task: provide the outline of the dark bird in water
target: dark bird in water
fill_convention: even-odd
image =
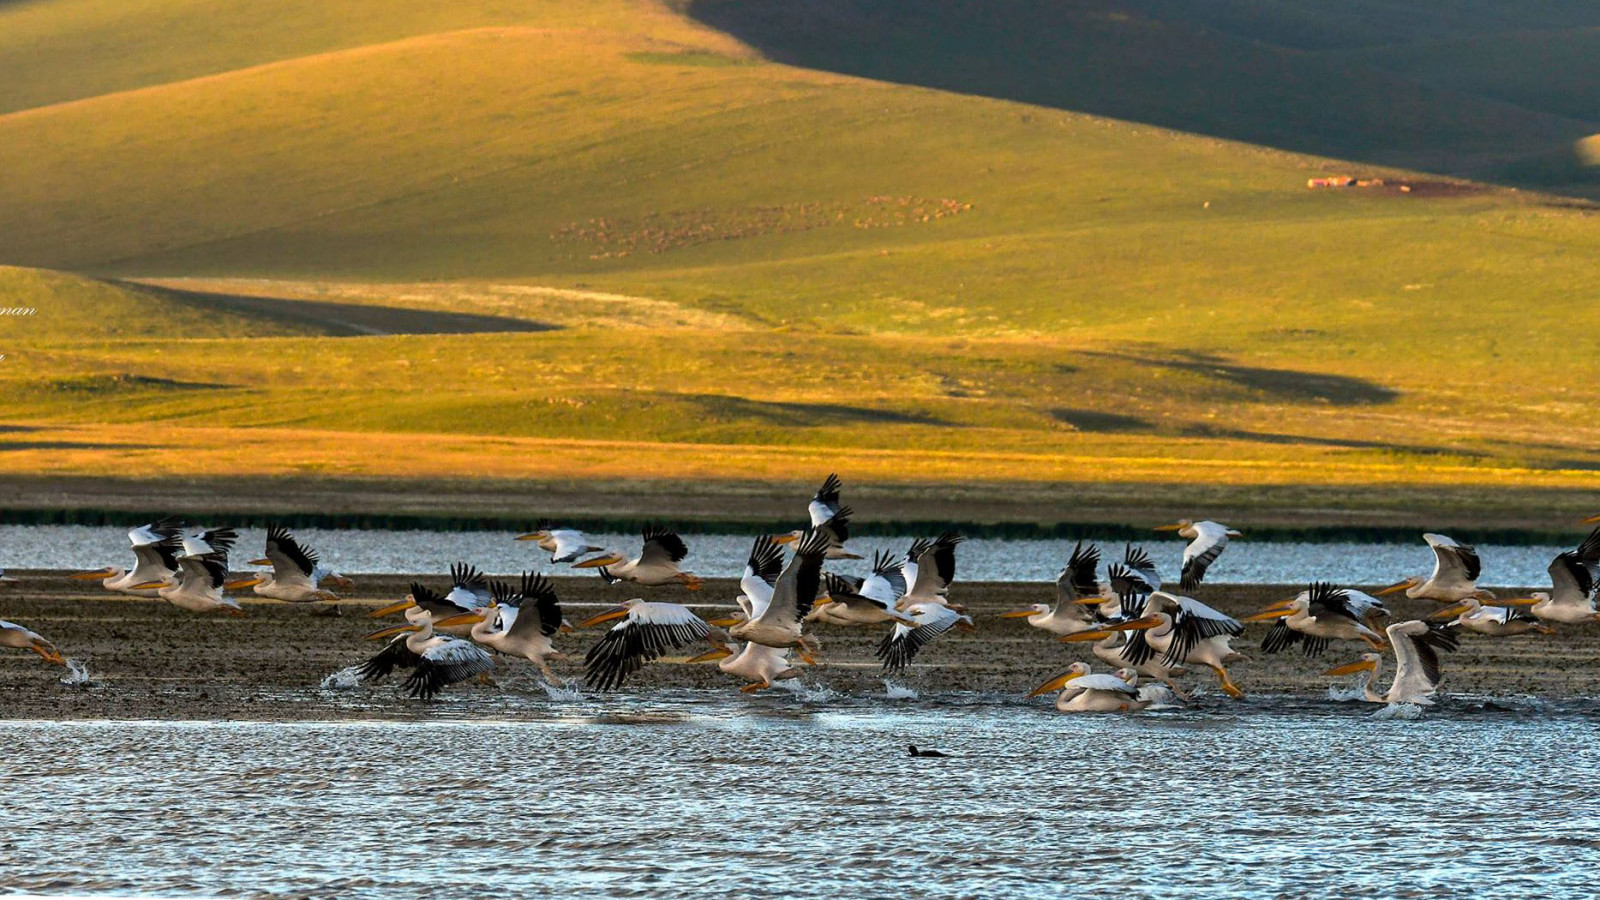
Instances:
[[[929,758],[944,758],[950,755],[937,749],[920,749],[914,744],[908,744],[909,755],[912,757]]]

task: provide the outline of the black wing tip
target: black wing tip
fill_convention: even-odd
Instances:
[[[451,575],[454,585],[466,587],[484,584],[486,580],[485,574],[473,564],[461,562],[451,564]]]

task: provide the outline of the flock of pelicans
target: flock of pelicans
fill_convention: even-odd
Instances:
[[[1600,563],[1600,527],[1576,548],[1559,554],[1549,566],[1552,590],[1507,601],[1477,586],[1482,567],[1475,549],[1435,533],[1424,536],[1434,555],[1434,570],[1371,594],[1322,582],[1239,621],[1191,597],[1167,591],[1151,555],[1131,544],[1101,572],[1101,550],[1078,543],[1055,583],[1056,603],[1005,613],[1068,643],[1085,643],[1112,671],[1099,673],[1078,661],[1029,696],[1058,692],[1056,707],[1063,711],[1133,711],[1187,695],[1174,680],[1192,668],[1212,670],[1223,693],[1242,697],[1226,666],[1240,656],[1229,646],[1249,622],[1273,622],[1261,645],[1270,654],[1298,646],[1307,657],[1321,655],[1334,641],[1358,643],[1369,650],[1357,661],[1329,669],[1327,675],[1365,674],[1365,698],[1374,702],[1427,704],[1440,682],[1438,651],[1455,650],[1462,630],[1496,638],[1600,620],[1595,603]],[[866,578],[823,571],[828,561],[864,558],[847,547],[851,509],[840,504],[840,480],[831,475],[809,503],[810,528],[755,538],[740,582],[739,615],[706,620],[681,603],[633,598],[580,624],[579,629],[613,622],[584,660],[584,685],[613,691],[654,659],[706,645],[690,662],[714,662],[752,693],[801,674],[795,662],[816,666],[819,645],[807,629],[812,623],[887,628],[875,651],[886,676],[906,669],[923,647],[953,631],[975,628],[964,607],[949,598],[961,536],[952,532],[914,541],[904,554],[877,553]],[[445,592],[413,582],[406,599],[373,612],[375,618],[403,612],[405,622],[368,635],[387,644],[356,670],[364,681],[382,680],[398,669],[410,670],[403,686],[412,697],[429,699],[449,685],[488,676],[495,653],[526,659],[554,686],[562,683],[549,664],[565,657],[554,648],[557,634],[571,630],[550,580],[527,572],[515,584],[489,578],[472,565],[455,564]],[[249,588],[262,597],[292,603],[334,601],[353,585],[280,526],[269,529],[263,557],[250,562],[272,570],[236,579],[228,564],[238,533],[229,528],[189,531],[174,518],[130,530],[135,564],[72,575],[120,593],[161,599],[189,611],[243,613],[228,591]],[[543,527],[520,537],[549,552],[552,562],[596,571],[607,583],[700,590],[701,579],[680,567],[689,550],[680,535],[646,528],[637,557],[594,545],[578,530]],[[1178,590],[1192,592],[1238,532],[1216,522],[1184,520],[1164,528],[1185,537]],[[66,661],[50,641],[21,625],[0,621],[0,646],[30,650],[56,665]],[[1428,618],[1387,624],[1383,595],[1398,592],[1442,605]],[[1386,651],[1394,654],[1396,671],[1387,692],[1376,688]],[[0,571],[0,585],[16,582]]]

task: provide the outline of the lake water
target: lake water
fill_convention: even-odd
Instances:
[[[345,573],[410,573],[445,572],[454,560],[471,561],[490,573],[511,573],[526,569],[579,575],[565,566],[556,566],[531,542],[516,543],[512,532],[478,531],[448,532],[301,529],[295,533],[321,553],[324,562]],[[1352,584],[1387,583],[1431,570],[1434,556],[1419,536],[1415,542],[1394,544],[1358,543],[1232,542],[1206,578],[1213,583],[1297,583],[1320,579]],[[0,526],[0,568],[90,569],[131,560],[123,530],[78,526]],[[958,552],[958,578],[971,581],[1052,581],[1072,549],[1072,541],[971,539]],[[1559,547],[1480,545],[1484,566],[1483,585],[1528,587],[1548,584],[1547,568]],[[691,552],[684,565],[704,577],[737,577],[741,572],[753,538],[741,535],[695,535],[687,537]],[[1163,577],[1176,581],[1183,543],[1154,534],[1144,545],[1161,564]],[[858,537],[850,545],[865,556],[882,547],[902,554],[911,541],[909,537]],[[638,535],[592,534],[594,544],[637,554]],[[265,535],[263,529],[242,530],[240,563],[261,552]],[[861,562],[829,565],[834,570],[864,574],[869,566]],[[1121,558],[1122,542],[1108,542],[1102,547],[1104,559]],[[1575,547],[1583,535],[1575,532],[1572,543]]]
[[[1196,897],[1590,897],[1600,853],[1600,797],[1591,784],[1600,756],[1596,706],[1450,699],[1416,719],[1376,712],[1368,704],[1270,698],[1121,717],[1058,715],[1046,702],[982,697],[924,702],[677,692],[638,698],[532,701],[513,708],[441,704],[435,721],[332,723],[13,722],[0,724],[5,810],[0,892],[186,896],[447,897],[581,895],[589,897]],[[906,741],[954,752],[950,759],[908,759]]]

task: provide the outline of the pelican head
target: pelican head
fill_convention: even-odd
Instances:
[[[625,617],[632,611],[633,606],[641,601],[637,599],[632,599],[610,609],[604,611],[579,624],[578,628],[585,628]]]
[[[1139,675],[1136,669],[1128,667],[1124,667],[1118,669],[1112,673],[1115,677],[1132,685],[1137,683]]]
[[[1254,622],[1269,621],[1284,618],[1293,615],[1302,602],[1300,596],[1278,602],[1255,613],[1241,618],[1240,622]]]
[[[69,580],[94,581],[107,579],[124,573],[124,570],[114,566],[107,566],[100,569],[81,572],[67,576]]]
[[[1526,607],[1550,601],[1551,595],[1547,592],[1535,592],[1526,597],[1509,599],[1497,601],[1497,605],[1509,607]]]
[[[1382,658],[1378,653],[1365,653],[1357,661],[1327,669],[1323,674],[1329,676],[1340,676],[1353,674],[1365,671],[1377,671]]]
[[[539,529],[534,531],[519,535],[514,539],[517,541],[537,541],[541,542],[549,540],[553,537],[549,529]]]
[[[369,614],[369,618],[379,618],[416,607],[416,603],[414,597],[408,594],[406,598],[378,609]]]
[[[626,556],[618,551],[606,550],[601,555],[579,562],[573,563],[572,568],[587,569],[613,566],[626,561]]]
[[[804,537],[806,531],[798,529],[787,533],[772,536],[772,542],[779,544],[792,544]]]
[[[1179,520],[1175,523],[1161,526],[1157,526],[1154,530],[1159,531],[1166,531],[1181,532],[1192,527],[1193,521],[1185,518]]]
[[[1447,621],[1466,614],[1475,614],[1482,608],[1482,604],[1477,598],[1468,598],[1430,614],[1427,618],[1434,621]]]
[[[1046,614],[1049,612],[1049,607],[1044,604],[1034,604],[1024,610],[1010,611],[1000,614],[1000,618],[1008,619],[1023,618]]]
[[[1408,591],[1419,587],[1423,584],[1425,579],[1421,576],[1410,576],[1400,581],[1378,590],[1374,596],[1384,596],[1402,591]]]
[[[1060,690],[1070,681],[1088,674],[1090,670],[1088,664],[1081,662],[1075,662],[1063,673],[1042,684],[1027,696],[1034,697]]]
[[[348,591],[354,589],[355,585],[352,579],[338,573],[329,573],[323,577],[322,581],[336,589]]]

